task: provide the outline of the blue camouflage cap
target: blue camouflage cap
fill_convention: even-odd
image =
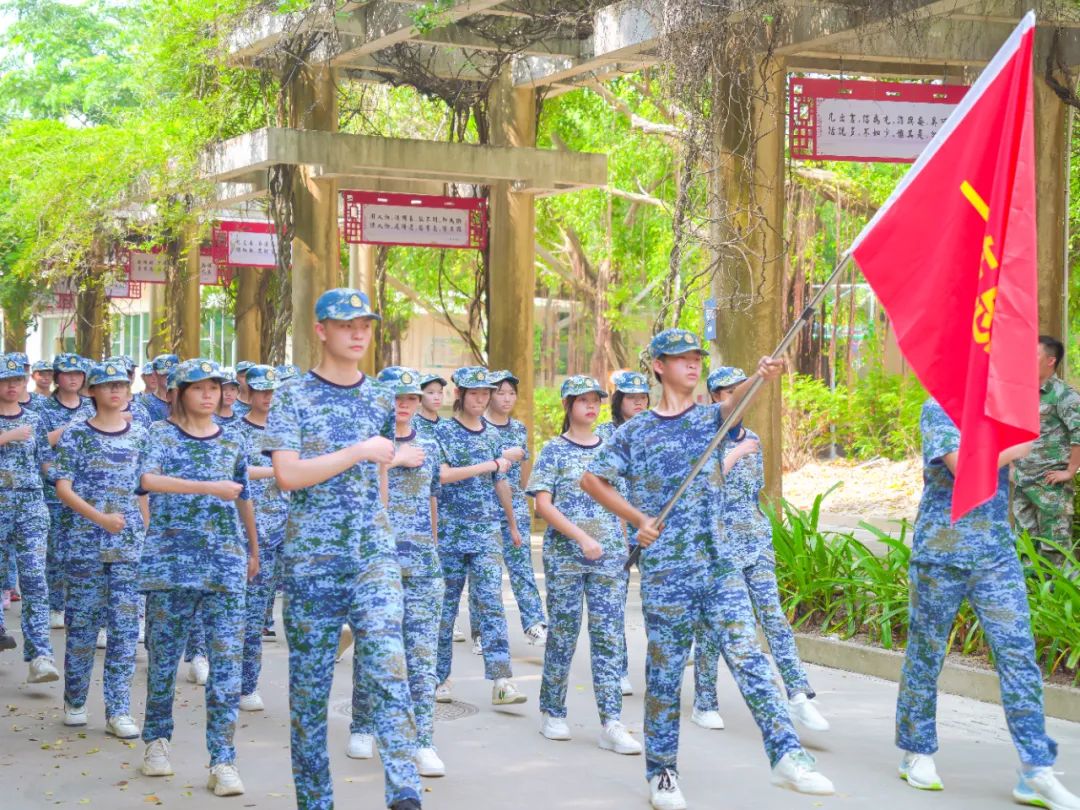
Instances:
[[[106,358],[103,363],[121,366],[126,372],[132,372],[136,367],[133,359],[126,355],[118,355]],[[97,364],[91,364],[91,372],[93,369]]]
[[[634,371],[625,370],[614,372],[611,376],[611,383],[615,390],[627,394],[650,394],[650,388],[648,380],[644,374]]]
[[[221,369],[223,376],[222,385],[234,385],[239,387],[239,381],[237,380],[235,371],[228,367],[226,367]]]
[[[180,363],[178,356],[174,354],[162,354],[157,356],[152,360],[152,364],[154,372],[160,374],[166,374]]]
[[[219,365],[212,360],[200,358],[193,358],[185,361],[173,367],[169,372],[167,386],[169,390],[178,389],[180,385],[191,384],[209,379],[220,381],[224,381],[225,376]]]
[[[149,361],[144,363],[141,369],[141,375],[146,376],[154,373],[153,362]]]
[[[707,376],[707,387],[710,392],[736,385],[748,379],[747,376],[742,369],[728,366],[723,366],[715,369]]]
[[[519,384],[519,380],[510,370],[502,370],[490,371],[488,375],[488,380],[496,387],[503,382],[508,381],[512,382],[515,386]]]
[[[425,388],[429,383],[437,382],[445,387],[447,384],[447,380],[436,374],[428,373],[423,373],[420,377],[420,385],[421,389]]]
[[[676,355],[694,351],[704,354],[704,350],[698,336],[694,333],[688,330],[676,328],[671,328],[663,331],[654,336],[650,342],[649,347],[650,356],[654,359],[668,355]]]
[[[284,364],[276,367],[277,374],[281,382],[284,382],[294,378],[300,376],[301,371],[297,365],[293,364]]]
[[[250,369],[257,365],[256,363],[248,360],[242,360],[236,363],[235,370],[236,375],[246,374]]]
[[[607,393],[596,379],[587,375],[573,375],[565,380],[562,385],[560,391],[560,397],[564,399],[570,396],[580,396],[589,393],[597,393],[603,398],[608,396]]]
[[[457,387],[465,389],[493,389],[497,386],[490,382],[489,377],[490,372],[486,368],[479,366],[468,366],[457,369],[450,377]]]
[[[73,373],[75,372],[86,373],[86,368],[84,359],[77,354],[71,353],[63,353],[57,355],[54,359],[53,364],[53,368],[56,373]]]
[[[377,380],[390,386],[394,389],[395,396],[409,395],[413,394],[418,395],[422,392],[419,372],[410,368],[398,366],[392,366],[383,369],[377,376]]]
[[[110,358],[102,363],[93,365],[87,377],[87,383],[88,387],[114,382],[119,382],[128,383],[129,379],[126,370],[121,364],[113,362],[114,358]]]
[[[320,296],[316,303],[315,310],[316,320],[321,321],[329,319],[347,321],[357,318],[381,319],[371,309],[369,300],[366,294],[359,290],[348,288],[335,288],[327,291]]]
[[[32,368],[32,372],[53,372],[53,365],[51,362],[44,360],[40,360],[33,363]]]
[[[0,355],[0,380],[24,377],[28,376],[24,366],[20,363],[18,358],[8,354]]]
[[[21,364],[24,369],[30,366],[30,364],[27,355],[23,352],[11,352],[7,354],[8,358],[14,359]]]
[[[260,364],[252,364],[246,371],[246,381],[249,387],[255,391],[260,391],[275,390],[280,387],[283,381],[275,368],[268,365]]]

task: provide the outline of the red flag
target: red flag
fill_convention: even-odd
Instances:
[[[1039,391],[1036,361],[1038,331],[1032,66],[1035,17],[1027,14],[890,197],[856,239],[850,252],[891,318],[901,350],[920,380],[960,429],[961,439],[952,507],[953,521],[992,497],[997,487],[999,452],[1039,436]]]

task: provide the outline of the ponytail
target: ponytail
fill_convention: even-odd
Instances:
[[[577,395],[570,395],[563,400],[564,416],[561,429],[561,433],[566,433],[570,428],[570,416],[574,403],[578,397]]]

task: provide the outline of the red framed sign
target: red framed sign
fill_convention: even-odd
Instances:
[[[235,221],[224,220],[214,224],[211,240],[211,248],[214,262],[219,265],[238,267],[273,268],[277,266],[277,243],[275,227],[272,223],[239,220]]]
[[[148,251],[128,250],[127,269],[127,279],[130,284],[140,285],[134,295],[112,297],[140,297],[142,284],[163,284],[167,283],[166,268],[167,258],[163,247],[157,246]],[[225,283],[212,254],[212,248],[205,246],[200,249],[200,285],[215,285]]]
[[[460,249],[485,249],[487,242],[487,200],[482,198],[400,194],[350,190],[342,191],[344,202],[344,240],[349,243]]]
[[[969,88],[962,85],[938,85],[838,79],[809,79],[789,77],[789,141],[791,158],[807,160],[838,160],[864,162],[913,162],[942,126]]]

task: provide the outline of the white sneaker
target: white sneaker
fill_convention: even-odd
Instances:
[[[621,694],[624,696],[630,696],[634,694],[632,684],[628,676],[623,676],[620,680]]]
[[[834,793],[835,789],[832,782],[816,770],[816,762],[810,754],[800,749],[785,754],[772,770],[770,781],[773,785],[786,788],[800,793],[816,795],[829,795]]]
[[[213,766],[210,770],[207,786],[217,796],[222,797],[244,794],[244,787],[234,763],[221,763]]]
[[[692,711],[691,721],[703,729],[712,730],[723,730],[725,726],[723,719],[719,712],[715,710],[700,710],[696,708]]]
[[[45,683],[59,680],[60,675],[52,660],[43,656],[38,656],[31,661],[29,665],[28,683]]]
[[[636,755],[641,753],[642,749],[641,743],[634,739],[626,728],[619,720],[609,720],[603,727],[599,739],[599,746],[602,750],[606,750],[625,755]]]
[[[463,642],[466,640],[466,636],[464,632],[460,629],[456,622],[453,628],[453,634],[452,638],[453,642]]]
[[[506,678],[500,678],[495,680],[492,693],[492,705],[508,705],[521,704],[527,702],[527,697],[521,693],[513,682]]]
[[[905,752],[898,769],[899,776],[913,787],[922,790],[938,791],[943,789],[943,784],[936,770],[935,764],[932,756],[909,752]]]
[[[542,724],[540,732],[546,739],[557,741],[567,741],[572,739],[570,731],[564,718],[559,718],[551,716],[546,713],[542,713]]]
[[[1080,799],[1065,788],[1060,782],[1050,767],[1041,767],[1026,775],[1020,770],[1018,785],[1013,790],[1013,798],[1020,803],[1047,808],[1051,810],[1077,810],[1080,806]]]
[[[537,623],[525,630],[525,635],[529,644],[533,646],[542,646],[546,644],[547,636],[547,630],[545,625],[541,623]]]
[[[64,718],[63,722],[65,726],[83,726],[87,725],[88,717],[88,711],[85,705],[78,708],[73,707],[65,701],[64,704]]]
[[[419,775],[423,777],[441,777],[445,775],[445,765],[437,753],[436,749],[432,747],[418,748],[414,759]]]
[[[451,703],[453,699],[452,697],[450,681],[448,679],[436,686],[435,695],[435,702],[440,703]]]
[[[107,635],[106,630],[103,628],[98,631],[96,642],[96,649],[106,649],[107,645]]]
[[[107,719],[105,731],[109,734],[125,740],[139,738],[141,731],[131,716],[127,715],[118,715]]]
[[[480,636],[473,639],[472,648],[472,653],[479,656],[483,654],[483,649],[482,640]]]
[[[263,711],[265,707],[262,699],[257,691],[247,695],[241,695],[239,702],[239,709],[242,711],[252,712]]]
[[[676,771],[665,769],[649,781],[651,793],[651,806],[656,810],[685,810],[687,805],[678,784]]]
[[[140,644],[145,644],[145,619],[139,622],[138,636],[137,643]]]
[[[337,649],[335,656],[335,664],[341,661],[352,645],[354,640],[352,631],[350,626],[347,624],[342,626]]]
[[[56,611],[50,610],[49,615],[49,625],[50,629],[63,629],[65,625],[64,622],[64,611]]]
[[[374,755],[374,739],[373,735],[365,733],[351,733],[349,739],[346,753],[349,758],[356,759],[371,759]]]
[[[189,664],[187,676],[187,681],[200,685],[205,685],[208,678],[209,670],[209,664],[207,658],[201,655],[195,655]]]
[[[169,758],[169,742],[164,738],[159,738],[150,742],[146,747],[141,768],[142,773],[147,776],[169,776],[174,774]]]
[[[817,709],[816,704],[803,693],[798,693],[789,703],[789,713],[792,719],[811,731],[824,732],[830,730],[830,725]]]

